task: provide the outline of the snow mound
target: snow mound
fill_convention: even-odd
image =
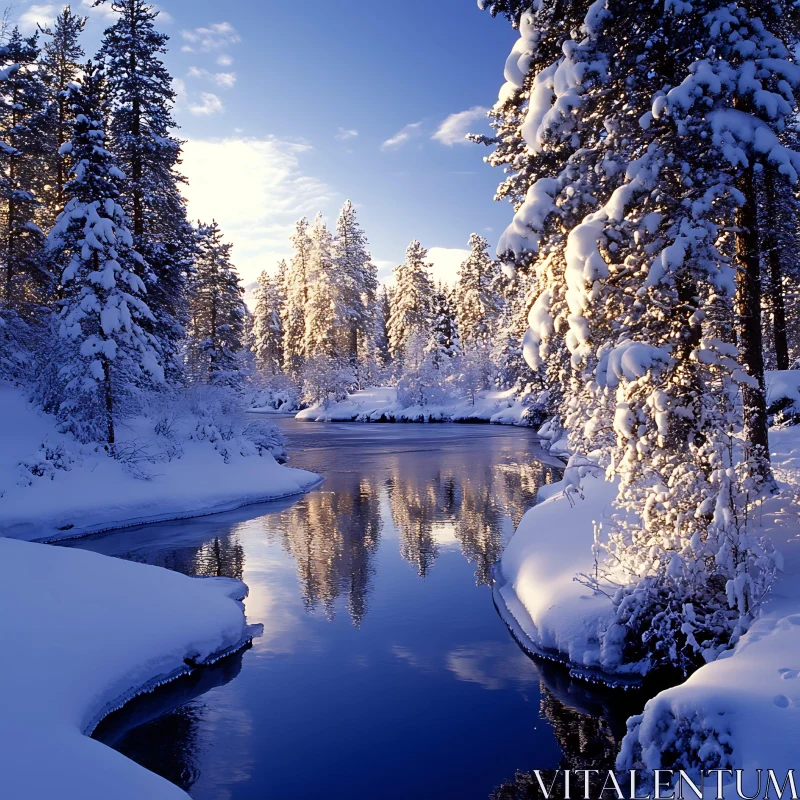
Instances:
[[[0,559],[4,574],[0,586],[0,634],[4,655],[0,667],[0,682],[6,689],[0,721],[0,768],[4,796],[29,800],[64,798],[133,800],[187,797],[181,790],[88,736],[101,717],[137,694],[243,646],[257,632],[247,626],[239,599],[247,593],[240,580],[191,578],[156,567],[110,558],[89,552],[0,538]]]
[[[483,422],[508,425],[527,426],[531,424],[531,411],[533,407],[520,400],[513,390],[499,391],[483,391],[476,394],[475,398],[459,398],[442,405],[431,404],[403,407],[397,398],[397,389],[393,387],[380,387],[351,393],[344,401],[315,405],[301,411],[296,416],[296,420],[319,422],[350,421],[369,422]]]
[[[619,652],[609,644],[601,647],[601,635],[612,622],[613,612],[609,597],[596,593],[575,579],[576,574],[592,572],[595,523],[601,525],[610,518],[617,485],[605,480],[598,469],[579,464],[573,456],[562,481],[543,487],[539,494],[539,503],[526,513],[504,552],[496,574],[495,600],[501,614],[526,649],[533,654],[566,663],[576,677],[624,686],[637,680],[638,665],[621,665]]]
[[[678,768],[737,768],[752,776],[756,768],[770,768],[782,779],[789,768],[794,768],[800,744],[800,538],[797,521],[800,516],[800,427],[770,430],[770,445],[773,468],[781,492],[765,501],[762,510],[762,528],[779,551],[781,571],[761,616],[733,649],[695,672],[685,683],[664,691],[648,702],[641,716],[631,717],[617,764],[624,770],[640,764],[651,770],[664,764]],[[771,392],[782,391],[780,384],[772,373]]]
[[[181,440],[178,456],[152,464],[145,463],[146,474],[131,468],[137,449],[145,449],[148,433],[135,427],[136,419],[126,430],[127,440],[120,443],[132,453],[128,463],[109,457],[104,451],[82,445],[71,436],[58,432],[55,419],[29,404],[20,390],[0,383],[0,535],[29,540],[53,540],[149,522],[203,515],[231,510],[246,505],[302,493],[321,482],[316,474],[279,465],[266,448],[260,456],[221,448],[228,442],[194,439]]]

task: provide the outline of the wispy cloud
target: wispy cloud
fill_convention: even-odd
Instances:
[[[190,102],[188,107],[190,112],[195,115],[203,116],[211,115],[216,113],[220,113],[225,109],[221,100],[216,94],[205,92],[200,93],[200,102]]]
[[[235,72],[224,72],[214,73],[204,68],[199,68],[195,66],[191,66],[187,74],[189,78],[196,78],[209,80],[224,88],[232,88],[235,84],[237,76]]]
[[[458,144],[470,144],[466,137],[473,125],[486,116],[487,108],[476,106],[467,110],[449,115],[439,126],[431,138],[450,147]]]
[[[359,135],[359,131],[355,129],[347,129],[340,127],[337,134],[335,138],[343,141],[360,136]]]
[[[233,64],[233,58],[226,54],[222,54],[217,57],[216,63],[221,66],[229,66]]]
[[[182,169],[189,181],[185,189],[191,219],[208,220],[216,217],[229,241],[234,242],[234,260],[246,284],[255,279],[262,269],[274,267],[278,260],[292,255],[289,240],[295,221],[303,215],[312,216],[320,208],[326,211],[335,194],[328,185],[303,171],[302,158],[313,149],[306,144],[282,140],[272,137],[257,139],[235,137],[214,141],[189,139],[184,146]]]
[[[212,23],[206,27],[200,27],[193,29],[185,29],[180,32],[182,37],[186,43],[181,49],[185,52],[212,52],[222,50],[241,41],[241,37],[233,26],[228,22]]]
[[[422,132],[422,121],[408,124],[392,137],[383,142],[380,149],[385,150],[397,149],[402,146],[412,139],[418,137]]]

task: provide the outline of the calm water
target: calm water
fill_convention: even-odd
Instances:
[[[188,790],[197,800],[323,798],[425,800],[429,798],[531,798],[526,777],[516,771],[599,764],[612,760],[626,713],[614,695],[591,694],[556,669],[531,662],[515,644],[494,609],[488,584],[491,568],[540,485],[559,478],[531,430],[479,425],[324,425],[283,420],[293,464],[325,475],[325,485],[302,498],[199,519],[146,526],[73,542],[67,545],[163,566],[188,574],[229,576],[243,579],[251,587],[246,609],[249,621],[264,623],[264,633],[246,652],[134,702],[104,722],[95,737]]]

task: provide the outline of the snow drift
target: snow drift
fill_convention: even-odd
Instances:
[[[0,682],[6,688],[0,720],[0,771],[4,797],[49,800],[56,797],[89,800],[156,800],[187,797],[181,790],[88,736],[101,718],[136,694],[242,647],[258,630],[247,626],[239,599],[247,594],[242,582],[223,578],[191,578],[159,568],[77,550],[0,538],[0,560],[4,572],[0,587],[0,640],[3,644],[3,658],[0,662]]]

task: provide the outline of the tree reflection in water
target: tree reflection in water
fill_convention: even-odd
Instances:
[[[600,797],[607,771],[613,769],[625,730],[625,723],[629,716],[640,713],[648,697],[641,691],[602,690],[573,680],[563,667],[539,661],[537,665],[541,678],[540,715],[550,723],[563,754],[556,770],[539,770],[539,775],[551,797],[565,797],[564,770],[572,770],[571,795],[583,797],[584,791],[584,773],[574,774],[575,770],[598,770],[600,774],[589,774],[590,797]],[[490,794],[490,800],[544,800],[545,796],[534,773],[521,771],[498,787]]]

